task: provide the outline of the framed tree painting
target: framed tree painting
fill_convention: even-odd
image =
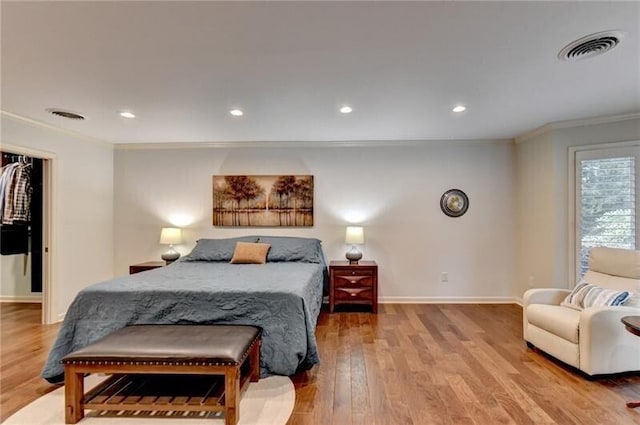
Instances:
[[[313,175],[239,175],[217,176],[213,175],[213,226],[255,227],[308,227],[313,226],[313,211],[314,189]]]

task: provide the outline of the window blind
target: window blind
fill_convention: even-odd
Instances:
[[[636,227],[637,223],[636,210],[636,156],[631,156],[581,160],[579,165],[580,177],[579,199],[580,267],[582,274],[587,269],[588,253],[591,248],[597,246],[603,246],[632,249],[636,249]]]

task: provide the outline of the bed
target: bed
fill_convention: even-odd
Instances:
[[[250,236],[230,239],[200,239],[191,254],[168,266],[91,285],[79,292],[69,308],[41,375],[50,382],[61,382],[63,378],[63,367],[60,361],[64,356],[118,329],[135,324],[235,324],[256,325],[263,329],[261,357],[261,375],[291,375],[300,370],[309,369],[320,361],[314,332],[321,306],[323,291],[327,284],[327,269],[319,240],[307,238]],[[229,264],[237,241],[270,243],[266,264]]]

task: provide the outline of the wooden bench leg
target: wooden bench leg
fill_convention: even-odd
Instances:
[[[260,346],[261,344],[259,340],[254,346],[250,354],[251,369],[250,382],[258,382],[260,377]]]
[[[65,365],[65,424],[74,424],[81,420],[84,416],[84,410],[81,406],[82,399],[84,394],[84,373],[79,373],[74,365]]]
[[[225,377],[225,425],[237,425],[239,417],[239,411],[240,381],[239,367],[230,366],[226,368]]]

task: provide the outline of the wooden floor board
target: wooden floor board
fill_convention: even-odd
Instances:
[[[296,390],[296,403],[288,425],[427,425],[546,424],[613,425],[640,424],[640,409],[630,409],[625,406],[626,401],[640,400],[640,376],[631,374],[589,381],[577,371],[538,351],[527,348],[522,339],[522,309],[516,305],[399,305],[382,304],[378,315],[361,312],[320,313],[316,332],[321,364],[308,371],[299,373],[292,377]],[[57,388],[40,378],[39,374],[60,325],[40,326],[40,305],[1,303],[0,310],[0,421],[40,396]]]

